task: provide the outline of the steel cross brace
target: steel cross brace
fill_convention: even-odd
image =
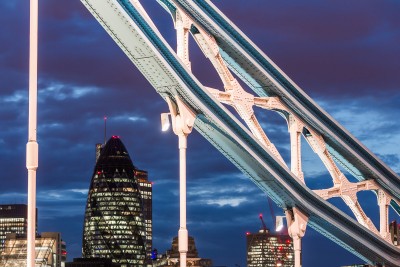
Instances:
[[[240,84],[230,71],[220,53],[220,49],[214,37],[197,25],[181,10],[177,8],[175,16],[175,27],[177,31],[177,42],[178,44],[177,53],[186,66],[190,69],[189,53],[188,48],[188,34],[190,29],[195,40],[205,55],[211,62],[223,82],[225,91],[221,91],[210,87],[205,87],[214,97],[222,103],[229,105],[235,108],[239,115],[246,123],[254,135],[282,164],[286,166],[285,162],[273,143],[269,139],[263,130],[254,113],[253,106],[257,106],[265,109],[277,111],[285,115],[288,125],[288,129],[290,134],[291,154],[291,170],[300,182],[304,183],[304,175],[302,170],[301,157],[301,135],[302,133],[313,150],[319,157],[322,161],[333,179],[334,187],[327,189],[313,191],[325,199],[332,197],[341,197],[350,208],[358,221],[377,235],[378,231],[360,205],[357,198],[357,192],[364,190],[379,190],[380,223],[380,236],[388,241],[388,228],[387,224],[388,204],[392,198],[386,194],[384,190],[378,187],[377,183],[369,180],[357,183],[351,183],[340,170],[337,166],[327,148],[323,137],[319,134],[310,126],[295,115],[289,108],[284,105],[278,97],[256,97],[244,90]]]

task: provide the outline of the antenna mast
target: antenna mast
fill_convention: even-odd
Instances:
[[[107,116],[104,116],[104,146],[106,143],[106,137],[107,123]]]

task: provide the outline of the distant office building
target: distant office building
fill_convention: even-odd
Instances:
[[[140,170],[136,169],[135,172],[135,177],[138,183],[139,187],[139,191],[141,196],[143,208],[143,212],[145,225],[146,241],[146,253],[148,261],[146,263],[151,264],[152,240],[152,183],[148,179],[148,175],[147,171]]]
[[[174,237],[173,240],[171,249],[164,254],[158,256],[157,260],[153,261],[153,266],[158,267],[177,267],[181,266],[179,261],[180,257],[178,246],[179,248],[178,237]],[[189,236],[188,241],[187,264],[187,266],[194,267],[212,267],[212,259],[204,259],[199,257],[197,249],[195,245],[194,237]]]
[[[85,215],[83,237],[83,258],[106,258],[111,259],[113,263],[118,263],[125,267],[144,266],[146,255],[146,237],[145,226],[141,196],[139,190],[139,186],[135,178],[135,168],[125,147],[118,136],[112,136],[102,149],[96,164],[89,189]]]
[[[113,263],[111,259],[99,258],[75,258],[74,257],[73,262],[67,262],[65,266],[66,267],[119,267],[122,265],[115,263]]]
[[[356,265],[351,265],[341,266],[344,267],[375,267],[375,266],[367,264],[354,264]]]
[[[265,230],[261,230],[257,233],[247,233],[246,240],[247,238],[247,267],[275,267],[279,266],[286,267],[294,267],[294,253],[293,244],[292,240],[289,235],[283,234],[271,234],[266,228]]]
[[[44,232],[40,235],[36,236],[35,245],[36,258],[35,259],[35,266],[39,267],[65,267],[66,256],[65,243],[61,239],[60,233],[50,232]],[[15,267],[27,266],[27,242],[26,235],[7,234],[4,251],[0,252],[0,266]]]
[[[18,235],[23,235],[27,233],[27,204],[8,204],[6,205],[0,205],[0,253],[4,249],[4,245],[6,237],[6,234],[11,233],[20,234]]]

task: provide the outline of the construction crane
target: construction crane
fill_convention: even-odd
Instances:
[[[259,217],[261,221],[262,225],[262,226],[264,233],[267,233],[268,230],[265,223],[263,219],[263,216],[260,212]]]

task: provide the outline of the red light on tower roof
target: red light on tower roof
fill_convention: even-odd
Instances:
[[[113,135],[112,138],[115,139],[119,139],[120,137],[116,135]]]
[[[250,235],[250,232],[246,232],[246,236]]]
[[[259,218],[263,218],[263,216],[261,212],[259,215]]]

